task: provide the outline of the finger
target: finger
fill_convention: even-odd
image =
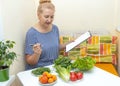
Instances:
[[[33,47],[34,48],[40,47],[40,45],[36,44],[34,44]]]

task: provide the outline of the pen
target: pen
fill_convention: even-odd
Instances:
[[[34,44],[28,44],[31,46],[36,45]],[[42,47],[44,46],[40,44],[41,48]]]
[[[35,44],[30,44],[28,45],[33,46]]]

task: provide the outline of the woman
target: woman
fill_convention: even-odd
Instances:
[[[54,60],[58,57],[59,53],[59,50],[64,49],[66,44],[62,45],[59,44],[59,31],[57,26],[53,24],[52,23],[54,19],[55,7],[51,2],[50,0],[43,0],[41,1],[40,2],[40,3],[38,7],[37,14],[39,21],[33,26],[29,29],[26,35],[26,39],[25,44],[26,44],[25,49],[25,58],[27,63],[26,68],[27,70],[30,69],[42,66],[45,66],[53,64]]]

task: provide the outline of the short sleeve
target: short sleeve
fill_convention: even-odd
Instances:
[[[37,43],[36,34],[35,36],[36,32],[34,31],[35,30],[31,28],[30,31],[29,29],[26,35],[25,44],[25,54],[33,54],[32,46],[29,44],[33,44]]]

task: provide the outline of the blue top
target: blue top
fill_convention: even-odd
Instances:
[[[26,70],[31,69],[38,67],[46,66],[49,65],[53,64],[53,61],[58,57],[59,53],[59,31],[57,26],[53,25],[52,28],[52,30],[50,32],[46,33],[41,33],[34,28],[32,27],[29,29],[26,35],[26,38],[25,43],[26,41],[25,45],[26,43],[25,48],[25,54],[32,54],[34,53],[32,49],[32,45],[31,47],[30,44],[40,43],[42,47],[42,55],[41,53],[40,58],[37,64],[36,65],[32,65],[26,64]]]

